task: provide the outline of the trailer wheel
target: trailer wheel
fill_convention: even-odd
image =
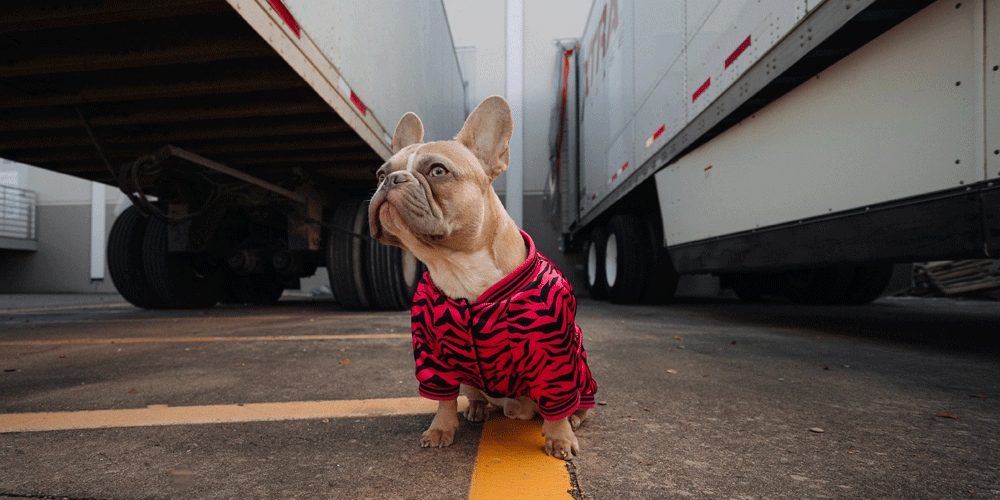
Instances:
[[[651,304],[665,304],[670,302],[673,298],[679,282],[679,276],[674,267],[667,250],[664,246],[663,230],[658,218],[649,218],[644,223],[648,239],[650,262],[650,272],[643,298],[643,302]]]
[[[135,206],[129,206],[115,221],[108,236],[107,256],[109,273],[114,285],[123,298],[137,307],[148,309],[157,309],[163,307],[147,278],[142,263],[142,249],[147,220]]]
[[[605,246],[607,238],[607,234],[603,228],[597,227],[592,230],[585,247],[585,264],[586,286],[592,298],[599,300],[603,300],[607,298],[607,286],[605,274]]]
[[[330,235],[327,250],[327,267],[331,289],[335,298],[343,308],[351,310],[363,310],[372,308],[371,288],[367,274],[366,256],[368,244],[365,240],[357,236],[334,230]],[[345,200],[334,211],[333,224],[338,227],[351,230],[355,234],[362,235],[368,233],[367,204],[363,198],[358,197]]]
[[[847,305],[862,305],[867,304],[879,298],[886,290],[891,280],[894,268],[894,264],[882,264],[870,266],[863,266],[855,269],[854,278],[847,293],[839,303]]]
[[[376,308],[390,310],[403,310],[410,307],[421,277],[425,269],[422,263],[410,253],[398,247],[386,245],[374,239],[369,242],[368,251],[369,263],[367,267],[369,281],[372,285],[372,296]]]
[[[149,218],[143,243],[143,269],[153,289],[165,308],[186,309],[207,308],[216,304],[219,300],[222,271],[222,259],[209,253],[168,252],[168,224],[157,218]]]
[[[633,304],[639,302],[645,289],[651,259],[647,242],[647,236],[641,220],[637,216],[623,214],[612,217],[608,225],[608,233],[605,246],[605,268],[608,297],[611,302],[621,304]]]

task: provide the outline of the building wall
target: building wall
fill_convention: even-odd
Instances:
[[[34,252],[0,250],[0,293],[43,293],[60,292],[83,293],[112,293],[116,292],[104,264],[103,281],[92,282],[90,274],[91,236],[91,208],[92,182],[22,164],[0,159],[0,172],[14,172],[4,177],[17,179],[16,187],[33,191],[38,195],[36,216],[38,249]],[[107,187],[105,191],[105,241],[115,217],[115,209],[121,193],[115,188]]]

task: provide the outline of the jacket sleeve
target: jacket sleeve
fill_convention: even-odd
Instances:
[[[576,302],[568,283],[557,282],[547,289],[543,289],[542,297],[546,307],[536,315],[536,323],[532,325],[534,345],[532,352],[545,357],[535,361],[540,368],[531,384],[530,395],[538,404],[540,413],[545,420],[557,420],[569,415],[586,402],[580,397],[591,381],[582,347],[581,331],[575,323]]]
[[[448,400],[457,398],[459,394],[460,374],[441,360],[430,330],[433,321],[431,311],[430,298],[418,290],[411,312],[413,351],[416,365],[415,370],[416,377],[419,383],[419,393],[426,398],[434,400]]]

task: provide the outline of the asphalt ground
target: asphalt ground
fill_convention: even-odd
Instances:
[[[596,412],[577,432],[582,453],[570,465],[543,455],[538,422],[514,422],[498,417],[484,424],[462,423],[453,446],[442,449],[421,449],[418,443],[434,412],[417,396],[407,312],[365,313],[343,311],[330,301],[288,295],[273,307],[218,307],[203,311],[142,311],[108,295],[0,296],[0,498],[123,499],[156,498],[370,498],[379,499],[546,498],[877,499],[1000,498],[1000,303],[935,299],[884,299],[866,307],[813,307],[686,299],[667,307],[623,307],[581,298],[578,313],[591,368],[599,387]]]

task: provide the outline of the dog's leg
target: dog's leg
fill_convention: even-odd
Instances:
[[[544,420],[542,427],[542,432],[545,439],[545,449],[546,453],[557,458],[569,461],[579,453],[579,446],[568,417],[557,420]]]
[[[468,398],[468,405],[464,413],[465,420],[472,422],[481,422],[487,419],[489,413],[487,400],[484,394],[478,389],[470,385],[462,384],[460,387],[462,393]]]
[[[568,417],[572,430],[575,431],[579,428],[582,423],[589,418],[591,411],[589,408],[580,408]]]
[[[446,447],[452,444],[454,439],[454,435],[459,425],[457,415],[457,399],[440,401],[437,412],[428,430],[423,433],[421,441],[421,447]]]

